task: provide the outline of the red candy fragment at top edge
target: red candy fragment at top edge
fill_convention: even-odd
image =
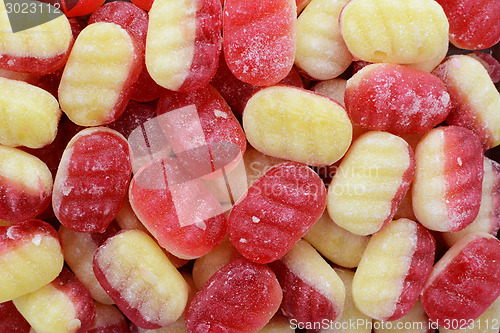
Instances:
[[[249,0],[226,0],[224,6],[224,19],[223,26],[224,42],[223,46],[225,58],[229,67],[235,76],[242,81],[259,86],[269,86],[281,81],[290,71],[294,63],[296,48],[295,43],[297,31],[297,8],[294,0],[253,1]]]

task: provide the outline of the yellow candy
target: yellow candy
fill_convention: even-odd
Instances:
[[[44,90],[24,82],[0,78],[0,144],[13,147],[16,146],[25,146],[31,148],[40,148],[51,143],[55,139],[58,124],[61,114],[57,100],[51,94]]]
[[[325,80],[332,79],[336,77],[346,70],[352,61],[352,56],[347,48],[341,36],[338,21],[341,10],[348,0],[312,0],[299,17],[297,25],[297,47],[295,60],[295,64],[313,79],[320,80]]]
[[[311,165],[330,165],[339,160],[346,152],[351,142],[352,134],[352,125],[344,108],[339,104],[326,97],[302,89],[286,86],[273,86],[261,90],[254,94],[248,101],[243,114],[243,126],[250,144],[258,150],[268,155]]]
[[[404,195],[408,189],[413,176],[414,168],[414,162],[412,150],[402,138],[385,132],[368,132],[356,140],[342,161],[328,189],[328,212],[333,221],[341,227],[357,235],[367,235],[375,233],[391,220]]]
[[[122,98],[121,93],[126,83],[131,69],[137,61],[133,42],[127,31],[118,25],[113,23],[99,22],[88,25],[79,35],[73,47],[63,73],[59,87],[58,95],[62,110],[75,123],[82,126],[97,126],[112,122],[116,117],[115,108]]]
[[[410,63],[418,63],[435,59],[448,43],[449,24],[445,14],[440,5],[435,0],[351,0],[344,8],[340,17],[340,27],[342,36],[353,56],[362,60],[372,62],[386,62],[403,64]]]

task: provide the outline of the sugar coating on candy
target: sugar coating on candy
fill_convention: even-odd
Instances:
[[[278,279],[283,290],[283,297],[281,309],[286,316],[301,322],[320,322],[323,320],[334,320],[343,312],[346,291],[341,279],[333,269],[319,254],[310,244],[303,240],[299,240],[288,253],[279,260],[270,264]]]
[[[130,159],[130,150],[127,142],[123,136],[114,130],[102,127],[95,127],[83,130],[73,137],[64,151],[54,182],[52,205],[55,214],[59,221],[67,227],[78,232],[103,232],[118,212],[126,196],[132,169]],[[101,154],[104,150],[108,154]]]
[[[297,9],[295,0],[274,0],[262,2],[230,0],[224,3],[223,31],[224,39],[223,47],[225,58],[229,68],[237,78],[244,82],[259,86],[269,86],[277,83],[285,77],[292,68],[296,51],[297,25]]]
[[[284,162],[271,168],[249,188],[247,194],[236,203],[230,213],[228,230],[230,241],[243,256],[250,260],[260,263],[269,263],[283,256],[312,226],[324,211],[326,200],[326,190],[320,178],[309,168],[302,164],[294,162]]]
[[[128,32],[116,23],[98,22],[84,28],[75,42],[65,67],[59,88],[59,101],[64,112],[72,121],[81,126],[96,126],[112,122],[123,112],[126,102],[123,95],[125,90],[131,90],[131,79],[137,79],[140,72],[140,65],[135,44]]]
[[[122,232],[110,238],[99,248],[94,257],[94,271],[101,284],[127,318],[142,328],[154,329],[171,324],[181,316],[187,302],[188,286],[182,276],[170,262],[155,241],[144,233],[136,230]]]
[[[359,59],[371,62],[410,63],[417,63],[432,59],[439,53],[448,42],[448,35],[449,25],[445,13],[439,4],[432,0],[413,0],[409,1],[393,0],[386,0],[374,2],[370,0],[355,0],[350,2],[343,8],[340,18],[340,27],[342,36],[353,56]]]
[[[449,45],[450,44],[447,43],[443,44],[440,51],[439,51],[429,60],[424,61],[415,63],[405,64],[403,64],[407,67],[408,67],[416,69],[430,73],[445,59],[449,50]]]
[[[489,48],[500,41],[500,26],[498,23],[500,20],[500,13],[498,1],[444,0],[437,0],[445,12],[449,22],[449,34],[450,42],[457,47],[463,49],[474,49],[476,50]]]
[[[424,310],[420,300],[417,301],[406,315],[396,320],[390,322],[376,321],[373,326],[374,326],[374,333],[390,333],[395,331],[399,333],[429,333],[430,331],[431,323],[427,315]],[[394,329],[394,327],[402,327],[399,329]]]
[[[485,233],[478,232],[467,236],[451,247],[435,265],[430,276],[427,281],[422,293],[422,303],[427,314],[432,321],[441,323],[446,329],[449,324],[444,320],[463,320],[476,319],[493,303],[500,294],[500,241],[493,236]]]
[[[0,127],[0,144],[8,146],[24,146],[32,148],[40,148],[51,143],[56,136],[58,124],[61,114],[57,100],[48,92],[32,85],[24,82],[2,78],[0,78],[0,122],[3,124]]]
[[[354,234],[340,227],[334,223],[325,211],[323,214],[303,238],[307,241],[319,252],[326,258],[337,265],[344,267],[351,268],[357,267],[364,251],[369,240],[369,236],[362,236]]]
[[[53,181],[50,171],[45,163],[36,157],[18,149],[8,147],[0,146],[0,191],[2,198],[0,202],[0,218],[14,222],[20,222],[35,217],[42,212],[50,203],[50,196],[52,192]]]
[[[445,120],[451,109],[450,97],[443,82],[435,76],[429,73],[394,64],[371,64],[360,70],[348,80],[345,93],[345,99],[346,109],[353,123],[372,130],[388,131],[394,134],[414,134],[426,132]]]
[[[447,232],[442,234],[447,245],[451,246],[470,233],[479,232],[483,232],[491,234],[495,236],[500,228],[500,165],[496,162],[485,157],[484,160],[484,173],[482,187],[482,195],[479,213],[472,223],[462,230],[455,232]]]
[[[65,267],[59,276],[50,283],[35,291],[17,298],[13,301],[16,307],[28,321],[37,333],[48,333],[52,332],[71,333],[84,333],[92,326],[96,312],[92,298],[89,292],[77,278]],[[48,311],[47,306],[50,306],[50,311]]]
[[[92,326],[88,331],[88,333],[104,333],[108,332],[121,333],[129,333],[128,323],[126,319],[119,309],[114,306],[94,302],[96,313],[95,320]]]
[[[462,126],[471,129],[481,140],[484,150],[494,147],[500,144],[500,95],[492,81],[487,71],[479,61],[466,55],[454,55],[446,58],[444,62],[433,71],[433,74],[439,77],[445,84],[447,89],[450,94],[453,108],[449,116],[446,120],[448,124]]]
[[[377,232],[392,219],[412,180],[415,168],[415,163],[412,148],[401,138],[386,132],[368,132],[359,137],[353,144],[341,163],[328,189],[328,213],[332,220],[341,227],[357,235],[368,235]]]
[[[403,317],[415,303],[431,270],[434,261],[435,241],[427,230],[413,221],[405,219],[390,222],[383,230],[372,236],[354,276],[352,288],[353,298],[356,305],[363,313],[375,319],[392,321]]]
[[[274,273],[267,266],[254,263],[243,258],[234,260],[216,272],[194,297],[187,307],[185,315],[188,332],[206,332],[210,330],[225,332],[229,331],[246,332],[255,332],[262,328],[272,317],[278,309],[282,299],[282,291]]]
[[[338,22],[341,10],[348,1],[344,0],[331,1],[325,0],[313,0],[304,10],[298,18],[297,27],[297,49],[296,53],[295,64],[310,77],[319,80],[326,80],[335,78],[347,69],[352,61],[352,56],[347,47],[340,33],[340,29]]]
[[[4,226],[0,227],[0,255],[1,259],[0,264],[0,302],[8,301],[36,290],[48,283],[58,276],[62,269],[63,265],[63,256],[60,243],[56,232],[52,226],[40,220],[28,220],[30,221],[20,222],[11,226]]]
[[[500,80],[500,62],[491,55],[493,54],[477,51],[467,54],[467,55],[479,61],[486,69],[493,83],[497,84]]]
[[[352,126],[345,110],[341,105],[328,98],[312,92],[297,88],[282,86],[266,87],[254,94],[247,103],[243,116],[243,126],[248,140],[253,147],[268,155],[311,165],[331,165],[340,159],[346,152],[351,142],[352,134]]]
[[[73,39],[70,25],[66,16],[60,15],[56,18],[44,23],[28,29],[13,33],[8,16],[4,0],[0,1],[0,31],[2,31],[2,42],[0,45],[0,68],[14,70],[20,72],[26,72],[38,74],[44,74],[49,73],[63,66]]]
[[[215,73],[221,46],[222,9],[220,1],[214,0],[197,1],[193,0],[185,0],[167,1],[163,0],[154,2],[149,14],[149,23],[146,46],[146,66],[151,77],[161,86],[171,90],[194,91],[202,87],[206,86]]]
[[[480,142],[473,132],[465,128],[454,126],[439,127],[430,131],[419,143],[415,151],[416,167],[415,177],[412,189],[412,205],[414,213],[420,223],[429,229],[439,231],[459,231],[469,225],[476,217],[479,211],[484,170],[483,169],[483,156]]]

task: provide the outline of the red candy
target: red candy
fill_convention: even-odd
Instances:
[[[125,198],[132,169],[131,167],[129,147],[124,137],[114,130],[101,127],[96,127],[82,130],[70,141],[64,153],[55,178],[52,203],[54,212],[59,221],[68,228],[80,232],[103,232],[117,214]]]
[[[258,263],[269,263],[282,257],[312,226],[320,217],[326,207],[326,190],[322,181],[316,173],[303,164],[292,162],[285,162],[271,168],[249,188],[247,195],[238,201],[233,208],[229,216],[229,235],[231,242],[240,253],[248,259]]]
[[[26,320],[19,312],[11,300],[7,302],[0,303],[0,331],[4,333],[29,333],[31,326]]]
[[[251,0],[226,0],[224,6],[224,20],[223,24],[224,44],[224,53],[228,66],[235,76],[242,81],[259,86],[268,86],[276,83],[284,79],[293,66],[295,54],[296,25],[297,9],[295,0],[280,0],[260,1],[256,2]]]
[[[233,261],[223,267],[213,275],[200,291],[198,291],[188,306],[185,315],[187,330],[192,333],[221,332],[256,332],[263,327],[272,317],[277,310],[282,299],[282,290],[274,274],[267,266],[256,264],[242,258]]]

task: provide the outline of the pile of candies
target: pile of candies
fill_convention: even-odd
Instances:
[[[500,167],[497,147],[500,143],[500,96],[496,84],[500,79],[500,64],[495,57],[500,42],[500,0],[139,0],[125,1],[82,0],[0,1],[0,332],[52,333],[193,332],[435,332],[500,332],[500,241],[496,236],[500,226]],[[15,20],[26,23],[45,10],[57,14],[21,30],[14,27]]]

